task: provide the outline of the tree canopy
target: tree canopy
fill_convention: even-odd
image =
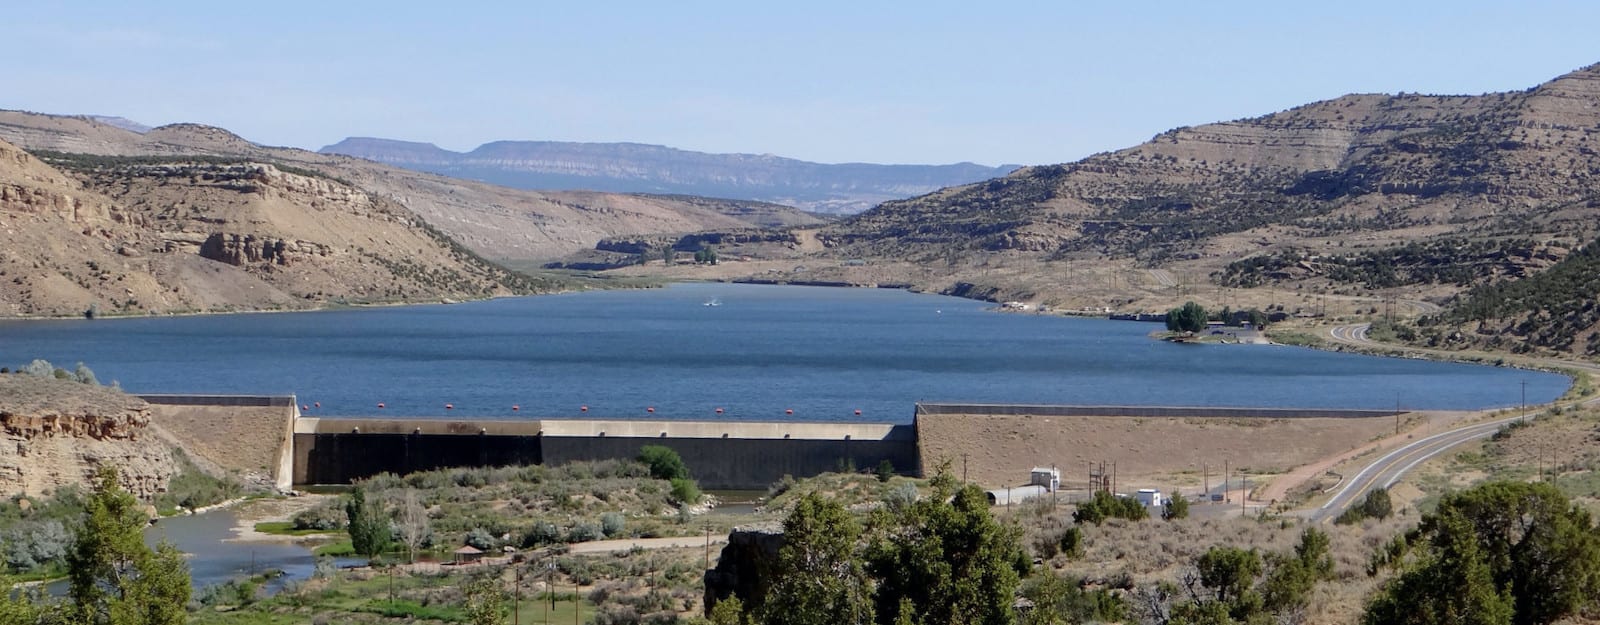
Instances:
[[[184,622],[191,591],[189,569],[181,553],[166,541],[153,550],[144,543],[142,531],[148,520],[133,496],[119,486],[115,469],[104,465],[97,472],[93,489],[86,503],[85,517],[67,561],[69,573],[72,621],[89,625],[135,623],[142,625],[178,625]]]
[[[1170,310],[1167,315],[1166,324],[1169,331],[1176,332],[1198,333],[1204,331],[1208,324],[1208,315],[1205,309],[1194,301],[1188,301],[1183,306]]]
[[[1369,625],[1458,622],[1539,625],[1558,621],[1600,601],[1600,536],[1590,514],[1551,485],[1542,483],[1493,482],[1445,497],[1398,546],[1390,564],[1403,568],[1399,575],[1389,581],[1369,605],[1363,622]]]

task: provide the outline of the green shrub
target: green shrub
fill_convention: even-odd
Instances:
[[[291,519],[293,530],[337,530],[344,529],[347,519],[345,512],[335,503],[330,503],[297,512]]]
[[[1163,519],[1169,521],[1187,518],[1189,513],[1189,508],[1190,502],[1185,498],[1174,491],[1174,495],[1170,497],[1164,506],[1162,514]]]
[[[690,474],[688,468],[678,453],[670,448],[658,445],[647,445],[642,447],[639,456],[639,460],[649,467],[651,477],[658,479],[676,480],[689,478]]]
[[[1380,488],[1370,491],[1361,503],[1348,509],[1335,519],[1335,523],[1343,525],[1359,523],[1366,518],[1387,519],[1392,513],[1392,501],[1386,489]]]
[[[698,502],[701,497],[701,493],[696,483],[692,480],[685,478],[673,478],[671,481],[671,489],[669,495],[672,501],[684,504],[693,504]]]
[[[567,542],[574,543],[588,542],[599,540],[604,536],[604,532],[600,526],[592,523],[583,522],[574,525],[569,531],[567,537]]]
[[[1092,523],[1098,525],[1108,518],[1119,518],[1136,521],[1148,518],[1148,511],[1144,505],[1134,498],[1117,496],[1105,491],[1097,491],[1091,500],[1080,503],[1073,515],[1074,522],[1081,524]]]
[[[562,536],[560,529],[555,525],[547,521],[538,521],[523,534],[521,544],[523,548],[532,548],[561,542]]]
[[[625,518],[622,514],[614,512],[602,514],[600,527],[606,538],[613,538],[623,533],[626,524]]]
[[[887,459],[883,459],[878,465],[876,472],[878,480],[885,483],[889,481],[896,473],[893,463]]]

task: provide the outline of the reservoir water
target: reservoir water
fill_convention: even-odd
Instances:
[[[1171,344],[1148,338],[1154,324],[992,312],[987,303],[893,290],[680,283],[663,289],[591,292],[455,304],[293,313],[125,319],[0,321],[0,364],[15,366],[39,357],[68,368],[82,360],[104,381],[140,393],[296,394],[309,415],[352,416],[572,417],[693,419],[910,421],[915,401],[1283,407],[1393,408],[1458,409],[1517,406],[1525,383],[1528,403],[1549,402],[1569,385],[1564,376],[1502,368],[1356,355],[1280,346]]]

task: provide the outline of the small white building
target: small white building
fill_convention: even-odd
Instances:
[[[1166,503],[1160,490],[1156,489],[1146,488],[1137,490],[1136,496],[1137,500],[1143,505],[1147,507],[1158,507],[1162,506]]]
[[[1049,492],[1055,492],[1059,490],[1060,478],[1060,471],[1053,467],[1033,467],[1030,472],[1030,485],[1043,486]]]
[[[1042,497],[1050,492],[1043,486],[1029,485],[987,490],[986,494],[989,504],[995,506],[1004,506],[1012,504],[1019,504],[1025,501]]]

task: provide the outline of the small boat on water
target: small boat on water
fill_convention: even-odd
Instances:
[[[718,306],[722,305],[721,300],[717,298],[713,298],[708,300],[703,303],[703,306]]]

